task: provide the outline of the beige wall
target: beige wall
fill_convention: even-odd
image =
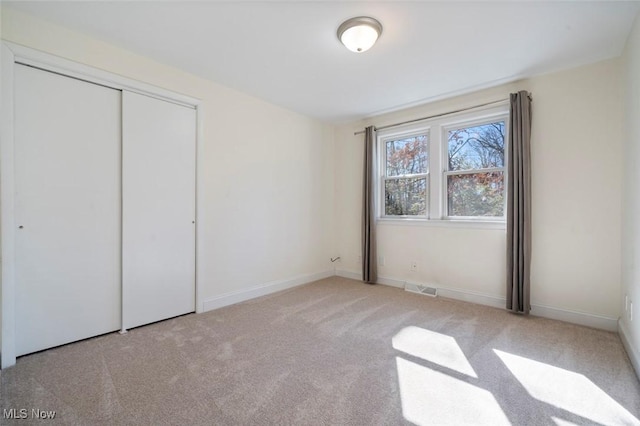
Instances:
[[[616,319],[620,313],[620,230],[619,223],[621,196],[621,63],[616,59],[506,85],[338,127],[336,133],[336,215],[338,249],[342,257],[341,270],[353,273],[359,272],[360,217],[362,160],[362,136],[352,134],[367,124],[383,125],[412,119],[506,98],[511,91],[528,90],[533,94],[532,163],[533,220],[532,304]],[[379,224],[379,255],[385,257],[385,265],[379,267],[379,274],[384,278],[434,284],[439,287],[458,289],[465,292],[499,298],[505,297],[505,230]],[[411,259],[419,262],[419,271],[411,272],[409,266]]]
[[[640,371],[640,306],[640,228],[638,221],[640,214],[640,173],[639,169],[640,161],[640,18],[637,18],[627,43],[623,56],[625,68],[624,82],[625,86],[625,128],[623,152],[624,164],[622,226],[622,278],[623,286],[620,300],[621,312],[621,329],[628,344],[627,349],[639,375]],[[633,305],[633,322],[629,311],[625,306],[625,294]]]
[[[240,291],[262,284],[332,270],[329,259],[333,252],[333,128],[320,122],[110,45],[4,7],[2,15],[2,39],[201,99],[204,107],[204,150],[202,157],[204,168],[204,199],[199,200],[204,206],[204,272],[200,278],[203,301],[226,293]]]

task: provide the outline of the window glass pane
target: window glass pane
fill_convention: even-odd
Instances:
[[[427,135],[423,135],[399,140],[386,142],[386,176],[397,176],[427,173],[428,162],[427,151]]]
[[[385,181],[385,215],[393,216],[394,215],[426,215],[426,178],[415,178],[411,179],[395,179]]]
[[[452,171],[463,170],[468,170],[499,167],[504,167],[505,125],[504,121],[498,122],[448,131],[448,170]]]
[[[504,185],[503,172],[491,172],[489,173],[478,173],[447,176],[448,206],[448,216],[475,216],[498,217],[504,216]]]

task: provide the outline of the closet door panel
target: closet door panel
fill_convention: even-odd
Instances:
[[[194,109],[154,98],[124,91],[123,97],[123,320],[126,329],[195,311],[195,199],[196,117]]]
[[[117,330],[121,325],[120,240],[121,195],[120,191],[121,135],[121,92],[116,90],[22,65],[15,65],[15,201],[16,235],[15,240],[16,294],[16,353],[20,355]]]

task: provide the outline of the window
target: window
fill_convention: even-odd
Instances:
[[[503,217],[505,204],[504,195],[504,183],[505,121],[498,121],[489,123],[447,130],[447,168],[445,174],[445,180],[447,199],[447,217]]]
[[[385,166],[384,179],[384,214],[390,216],[425,216],[427,211],[428,157],[428,134],[420,134],[420,135],[384,141]]]
[[[378,132],[378,153],[380,161],[380,171],[378,185],[380,219],[388,219],[435,221],[447,221],[504,222],[505,212],[506,165],[505,144],[508,119],[507,106],[501,106],[465,114],[435,119],[412,125],[390,129]]]

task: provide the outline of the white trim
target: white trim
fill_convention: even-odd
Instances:
[[[492,307],[501,309],[505,309],[506,302],[505,299],[497,296],[489,295],[471,291],[453,288],[448,288],[438,287],[438,295],[443,297]]]
[[[335,275],[333,270],[327,270],[322,272],[300,275],[289,279],[273,281],[253,286],[247,289],[240,290],[231,292],[205,300],[202,305],[201,313],[235,304],[262,296],[302,285],[322,279],[331,277]]]
[[[198,99],[171,91],[96,68],[14,43],[2,41],[14,54],[14,62],[39,68],[94,83],[120,90],[126,90],[144,95],[169,101],[193,108],[200,103]]]
[[[509,109],[509,100],[507,99],[498,103],[471,109],[454,114],[448,115],[439,120],[443,134],[453,129],[458,130],[465,128],[479,126],[485,124],[489,124],[498,120],[504,119],[505,123],[505,140],[508,136],[508,127],[510,110]]]
[[[632,343],[629,332],[621,317],[618,322],[618,330],[620,338],[627,353],[638,378],[640,378],[640,355]]]
[[[0,144],[0,212],[1,260],[0,264],[1,272],[1,284],[0,288],[1,302],[1,329],[0,368],[4,368],[14,365],[16,361],[15,338],[15,309],[14,256],[15,250],[14,225],[14,154],[13,133],[14,129],[13,110],[13,90],[14,56],[10,49],[4,43],[0,46],[1,70],[1,89]]]
[[[502,172],[506,172],[505,167],[496,167],[492,168],[476,169],[461,170],[457,170],[451,171],[446,169],[443,174],[446,176],[457,175],[474,174],[487,173]]]
[[[402,219],[390,218],[379,218],[375,221],[377,225],[390,226],[412,226],[435,227],[464,228],[462,229],[483,229],[506,230],[506,221],[482,220],[471,220],[449,219],[430,219],[432,220],[413,218]]]
[[[532,316],[547,318],[614,332],[618,330],[618,319],[600,315],[564,309],[535,304],[532,304],[531,311]],[[504,297],[492,295],[451,287],[445,287],[431,283],[424,283],[432,287],[437,288],[438,295],[442,297],[493,307],[501,309],[505,309],[506,300]],[[377,283],[400,288],[404,288],[405,280],[387,277],[378,277]],[[356,280],[361,281],[361,274],[355,271],[341,270],[336,270],[336,275],[341,277],[350,278]]]
[[[532,304],[531,307],[531,315],[551,319],[567,322],[594,328],[615,332],[618,330],[618,318],[609,317],[601,315],[559,308],[552,307],[544,305]]]
[[[498,297],[460,289],[437,286],[431,283],[423,283],[431,287],[437,288],[438,296],[464,301],[472,303],[501,308],[505,308],[505,299]],[[378,277],[377,283],[402,289],[405,287],[405,283],[409,282],[413,283],[415,281],[402,280],[386,277]],[[357,272],[342,270],[338,270],[335,275],[361,281],[361,275]]]
[[[377,283],[385,285],[399,288],[404,289],[405,281],[403,280],[397,280],[392,278],[384,277],[378,277]]]
[[[204,140],[204,105],[199,103],[196,107],[196,172],[196,224],[196,244],[195,295],[195,303],[196,313],[202,312],[201,306],[202,292],[202,284],[204,281],[204,268],[205,262],[204,251],[204,245],[205,225],[206,219],[204,207],[205,191]]]
[[[335,271],[335,275],[339,277],[346,278],[358,281],[362,281],[362,275],[360,272],[350,271],[351,270],[337,269],[336,267]]]
[[[14,234],[14,161],[13,78],[13,72],[16,62],[119,90],[126,90],[195,109],[197,120],[196,147],[196,279],[195,285],[196,295],[196,313],[201,303],[201,284],[204,280],[203,273],[204,261],[203,244],[204,226],[204,204],[198,200],[204,200],[204,169],[201,156],[204,150],[203,123],[203,113],[201,100],[121,76],[99,69],[6,41],[2,41],[0,57],[1,61],[1,102],[2,109],[0,117],[0,231],[2,252],[0,294],[2,296],[0,360],[0,369],[15,365],[15,329]]]

